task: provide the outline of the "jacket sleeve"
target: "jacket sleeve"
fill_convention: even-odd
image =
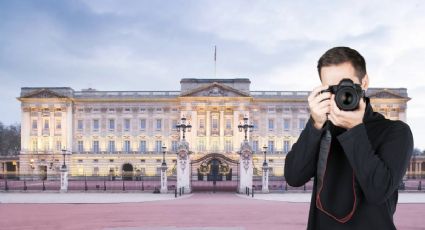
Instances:
[[[297,187],[304,185],[307,182],[315,175],[316,171],[317,154],[318,154],[321,137],[324,129],[319,130],[314,127],[312,123],[312,119],[310,118],[296,143],[293,146],[291,150],[287,155],[285,160],[285,164],[284,173],[287,183],[292,186]]]
[[[412,134],[408,125],[400,121],[396,121],[386,134],[384,142],[377,149],[373,149],[368,137],[364,123],[356,126],[337,137],[344,150],[344,152],[354,171],[357,180],[368,202],[378,204],[385,202],[397,189],[405,173],[413,151],[413,139]]]

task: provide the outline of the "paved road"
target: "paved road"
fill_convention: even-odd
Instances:
[[[297,203],[281,201],[274,201],[260,200],[241,197],[232,193],[196,193],[179,199],[136,203],[88,204],[0,204],[0,226],[1,230],[52,229],[62,229],[66,230],[73,229],[118,230],[196,230],[269,230],[286,229],[290,230],[305,229],[308,213],[309,203]],[[425,226],[425,204],[400,204],[397,208],[395,219],[398,229],[421,229],[420,226]]]

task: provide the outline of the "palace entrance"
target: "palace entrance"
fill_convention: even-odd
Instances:
[[[122,179],[125,180],[133,180],[134,173],[133,170],[133,166],[131,164],[127,163],[122,166]]]
[[[222,191],[235,192],[237,189],[239,178],[238,165],[238,161],[224,155],[222,154],[215,153],[211,154],[208,154],[196,160],[192,160],[192,174],[191,187],[194,192],[209,192]]]

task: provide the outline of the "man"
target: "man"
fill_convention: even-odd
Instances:
[[[404,175],[413,150],[413,139],[409,126],[401,121],[392,121],[373,111],[368,98],[361,99],[357,109],[350,111],[341,110],[336,104],[334,94],[330,92],[324,92],[329,86],[336,85],[343,79],[351,79],[355,84],[359,84],[363,90],[367,90],[369,81],[364,58],[355,50],[347,47],[336,47],[329,50],[319,59],[317,68],[322,85],[315,88],[309,96],[308,100],[311,116],[305,128],[287,156],[285,163],[285,176],[288,184],[296,187],[304,185],[314,176],[314,184],[307,229],[333,230],[360,229],[387,230],[396,229],[393,220],[398,198],[398,187]]]

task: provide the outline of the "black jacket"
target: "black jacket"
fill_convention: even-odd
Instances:
[[[409,126],[401,121],[392,121],[384,118],[381,114],[373,112],[368,99],[367,105],[362,124],[356,126],[348,130],[330,125],[332,140],[321,195],[321,203],[325,210],[337,217],[343,217],[351,211],[354,203],[353,174],[358,188],[358,205],[351,219],[345,223],[340,223],[316,207],[317,184],[316,171],[320,141],[325,129],[319,130],[314,127],[310,118],[305,128],[287,156],[285,162],[285,177],[288,184],[296,187],[304,185],[314,176],[314,182],[307,229],[333,230],[360,229],[364,230],[371,229],[375,230],[382,229],[388,230],[396,229],[393,220],[398,198],[398,187],[406,171],[413,149],[413,138]]]

